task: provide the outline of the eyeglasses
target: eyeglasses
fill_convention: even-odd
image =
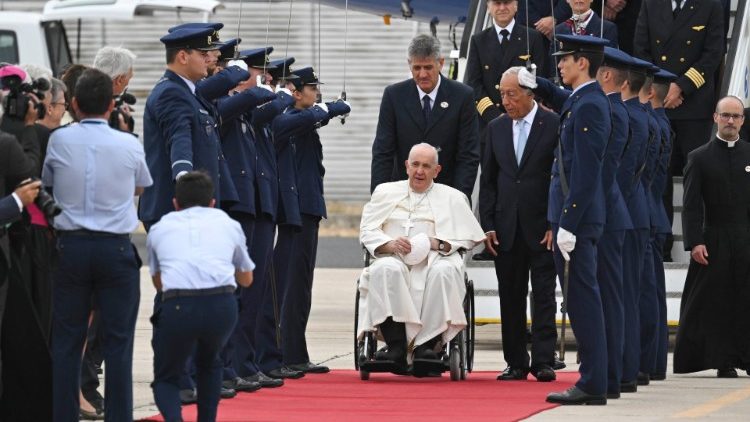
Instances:
[[[744,115],[740,114],[724,113],[718,113],[719,118],[724,121],[728,121],[731,119],[738,121],[744,119]]]
[[[51,103],[53,106],[56,105],[63,105],[65,110],[68,110],[69,106],[70,105],[66,102],[55,102]]]

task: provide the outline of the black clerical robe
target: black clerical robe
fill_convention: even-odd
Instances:
[[[691,260],[682,297],[680,319],[674,356],[674,373],[687,373],[710,369],[726,369],[731,368],[750,369],[750,312],[748,306],[750,302],[750,143],[736,142],[733,147],[718,138],[691,152],[685,169],[684,190],[683,230],[686,250],[702,244],[707,247],[707,267]]]

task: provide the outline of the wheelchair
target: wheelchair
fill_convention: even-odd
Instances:
[[[468,275],[464,271],[464,280],[466,292],[463,302],[463,309],[468,325],[447,344],[443,346],[443,351],[439,354],[442,364],[430,369],[442,373],[449,370],[451,381],[465,380],[473,368],[475,329],[474,321],[475,317],[474,294],[473,280],[469,280]],[[359,288],[359,279],[356,280],[357,288],[355,298],[354,327],[354,368],[359,371],[360,379],[364,381],[368,380],[371,373],[382,372],[389,372],[399,375],[413,375],[411,371],[394,371],[382,365],[380,361],[373,359],[378,348],[378,342],[375,332],[366,332],[361,339],[357,339],[358,326],[360,293]],[[372,258],[366,249],[364,255],[365,267],[369,266]]]

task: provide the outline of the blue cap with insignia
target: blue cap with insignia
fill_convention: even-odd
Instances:
[[[652,76],[655,72],[655,66],[651,63],[647,61],[634,57],[633,56],[632,61],[631,70],[642,73]]]
[[[320,82],[316,73],[312,67],[306,67],[297,70],[293,72],[299,79],[291,80],[297,88],[297,89],[301,89],[304,85],[320,85],[324,83]]]
[[[554,53],[553,56],[560,56],[578,53],[602,53],[605,46],[609,44],[608,40],[588,35],[577,35],[557,34],[556,39],[560,44],[557,52]]]
[[[234,38],[223,42],[222,46],[219,48],[220,54],[219,60],[224,61],[232,60],[237,55],[238,51],[238,47],[241,42],[241,38]]]
[[[677,79],[676,75],[664,69],[660,69],[659,71],[654,74],[654,83],[668,85],[672,82]]]
[[[269,47],[252,49],[240,51],[238,60],[242,60],[250,67],[259,68],[268,70],[271,69],[269,56],[273,51],[273,47]]]
[[[606,46],[604,48],[604,59],[602,65],[613,68],[626,70],[629,69],[632,64],[632,57],[626,53],[618,49]]]
[[[213,35],[214,29],[210,27],[202,28],[187,28],[177,29],[159,39],[167,49],[194,49],[206,51],[218,49],[222,44],[214,40]]]
[[[299,78],[298,76],[293,73],[291,66],[295,61],[295,57],[288,57],[286,58],[274,60],[270,62],[271,68],[269,71],[274,80],[281,81],[282,79],[287,80],[291,80]]]
[[[211,34],[212,36],[213,42],[217,43],[220,42],[219,35],[218,31],[225,27],[223,23],[192,22],[194,23],[186,23],[175,26],[168,29],[168,33],[172,33],[176,30],[185,29],[194,29],[211,28],[215,31]]]

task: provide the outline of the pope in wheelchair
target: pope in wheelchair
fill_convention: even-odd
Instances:
[[[473,214],[466,196],[458,190],[433,181],[440,171],[437,150],[429,144],[422,143],[413,146],[406,162],[408,180],[379,184],[364,208],[360,228],[360,241],[374,259],[363,271],[359,280],[358,320],[356,334],[358,339],[373,331],[387,346],[374,353],[374,364],[383,363],[381,370],[399,373],[407,373],[410,364],[414,374],[419,375],[419,362],[426,363],[420,372],[442,372],[441,353],[443,347],[468,325],[463,303],[466,292],[463,254],[485,240],[485,234]]]

